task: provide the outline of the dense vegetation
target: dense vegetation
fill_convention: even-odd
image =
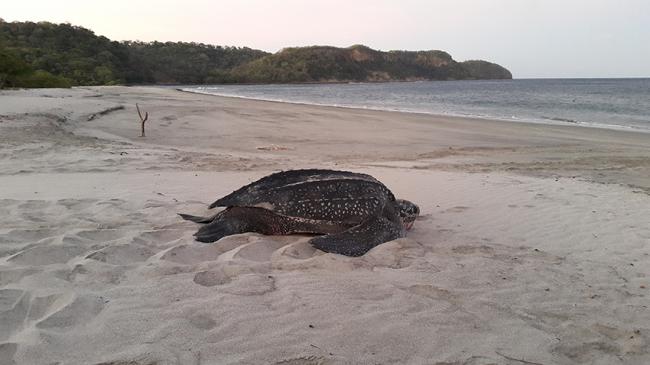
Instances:
[[[31,66],[25,61],[20,56],[16,51],[0,46],[0,88],[9,87],[71,87],[70,80],[60,76],[55,76],[48,72],[43,70],[33,70]]]
[[[38,80],[48,81],[41,87],[80,85],[140,84],[145,83],[183,83],[187,84],[216,82],[233,67],[267,55],[265,52],[248,48],[224,47],[194,43],[172,42],[116,42],[95,34],[87,29],[67,24],[20,22],[4,22],[0,20],[0,87],[33,87],[39,84]]]
[[[461,61],[461,65],[466,71],[469,79],[511,79],[512,77],[511,73],[506,69],[499,65],[485,61],[479,60],[470,60],[462,62]]]
[[[232,68],[267,55],[266,52],[249,48],[225,47],[208,45],[197,43],[169,42],[124,42],[128,56],[127,69],[125,73],[125,79],[126,83],[190,84],[220,83]]]
[[[361,45],[344,48],[319,46],[315,47],[287,48],[275,54],[247,48],[213,46],[197,43],[171,42],[116,42],[95,34],[90,30],[68,24],[17,22],[8,23],[0,20],[0,87],[68,87],[73,85],[150,84],[258,83],[424,80],[511,78],[510,72],[501,66],[484,61],[455,62],[449,54],[442,51],[398,51],[380,52]]]
[[[348,48],[341,48],[321,46],[294,48],[287,48],[275,54],[269,55],[234,68],[231,75],[232,80],[239,82],[262,83],[312,82],[355,81],[438,80],[483,79],[492,78],[509,80],[512,76],[509,71],[499,65],[483,61],[470,61],[458,63],[447,53],[442,51],[398,51],[380,52],[359,44]]]

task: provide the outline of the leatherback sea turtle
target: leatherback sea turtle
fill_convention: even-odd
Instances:
[[[345,171],[306,169],[286,171],[272,174],[243,187],[212,203],[208,208],[227,207],[214,216],[202,217],[180,214],[183,219],[204,224],[194,235],[200,242],[214,242],[225,236],[247,232],[254,232],[270,235],[279,235],[299,233],[321,234],[308,241],[315,247],[323,251],[350,256],[360,256],[379,244],[404,236],[406,230],[410,229],[419,213],[419,207],[410,201],[396,199],[388,188],[370,175]]]

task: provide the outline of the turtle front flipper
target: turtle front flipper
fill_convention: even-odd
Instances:
[[[342,232],[313,238],[309,241],[313,246],[323,251],[331,253],[335,253],[347,256],[357,257],[363,255],[373,248],[382,243],[396,239],[403,236],[403,230],[401,226],[390,220],[382,216],[375,216],[368,219],[360,224]]]

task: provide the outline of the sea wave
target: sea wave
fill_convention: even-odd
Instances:
[[[583,107],[584,110],[578,110],[572,105],[573,110],[558,104],[557,100],[573,100],[580,99],[581,95],[562,94],[558,92],[554,95],[547,90],[539,90],[539,95],[500,91],[502,95],[481,94],[472,89],[475,85],[464,81],[456,90],[431,93],[431,82],[418,84],[411,87],[402,85],[351,84],[341,85],[295,85],[221,86],[179,87],[182,91],[200,94],[273,102],[343,108],[422,114],[449,117],[455,117],[523,123],[576,126],[650,133],[650,119],[646,122],[642,116],[636,116],[637,123],[628,123],[624,120],[617,123],[604,122],[603,120],[621,119],[614,111],[609,115],[598,115],[602,120],[598,121],[590,117],[596,108]],[[569,114],[577,114],[582,117],[568,117],[564,115],[554,115],[553,111],[560,111]],[[448,90],[451,82],[435,83],[436,87],[442,83]],[[551,112],[547,114],[539,114],[539,108]],[[429,94],[425,94],[418,90],[424,87]],[[468,88],[467,92],[463,94],[463,87]],[[598,105],[602,110],[602,101]]]

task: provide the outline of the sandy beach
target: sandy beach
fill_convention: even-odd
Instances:
[[[169,88],[115,87],[0,91],[0,364],[97,364],[109,365],[192,364],[545,364],[650,364],[650,134],[573,126],[532,124],[269,102],[194,94]],[[209,202],[274,171],[308,167],[329,168],[369,173],[385,183],[395,195],[418,203],[422,212],[409,236],[380,245],[360,259],[325,253],[309,246],[307,236],[234,235],[211,245],[193,241],[196,224],[179,219],[178,212],[206,215]],[[149,114],[146,137],[141,138],[136,103]]]

